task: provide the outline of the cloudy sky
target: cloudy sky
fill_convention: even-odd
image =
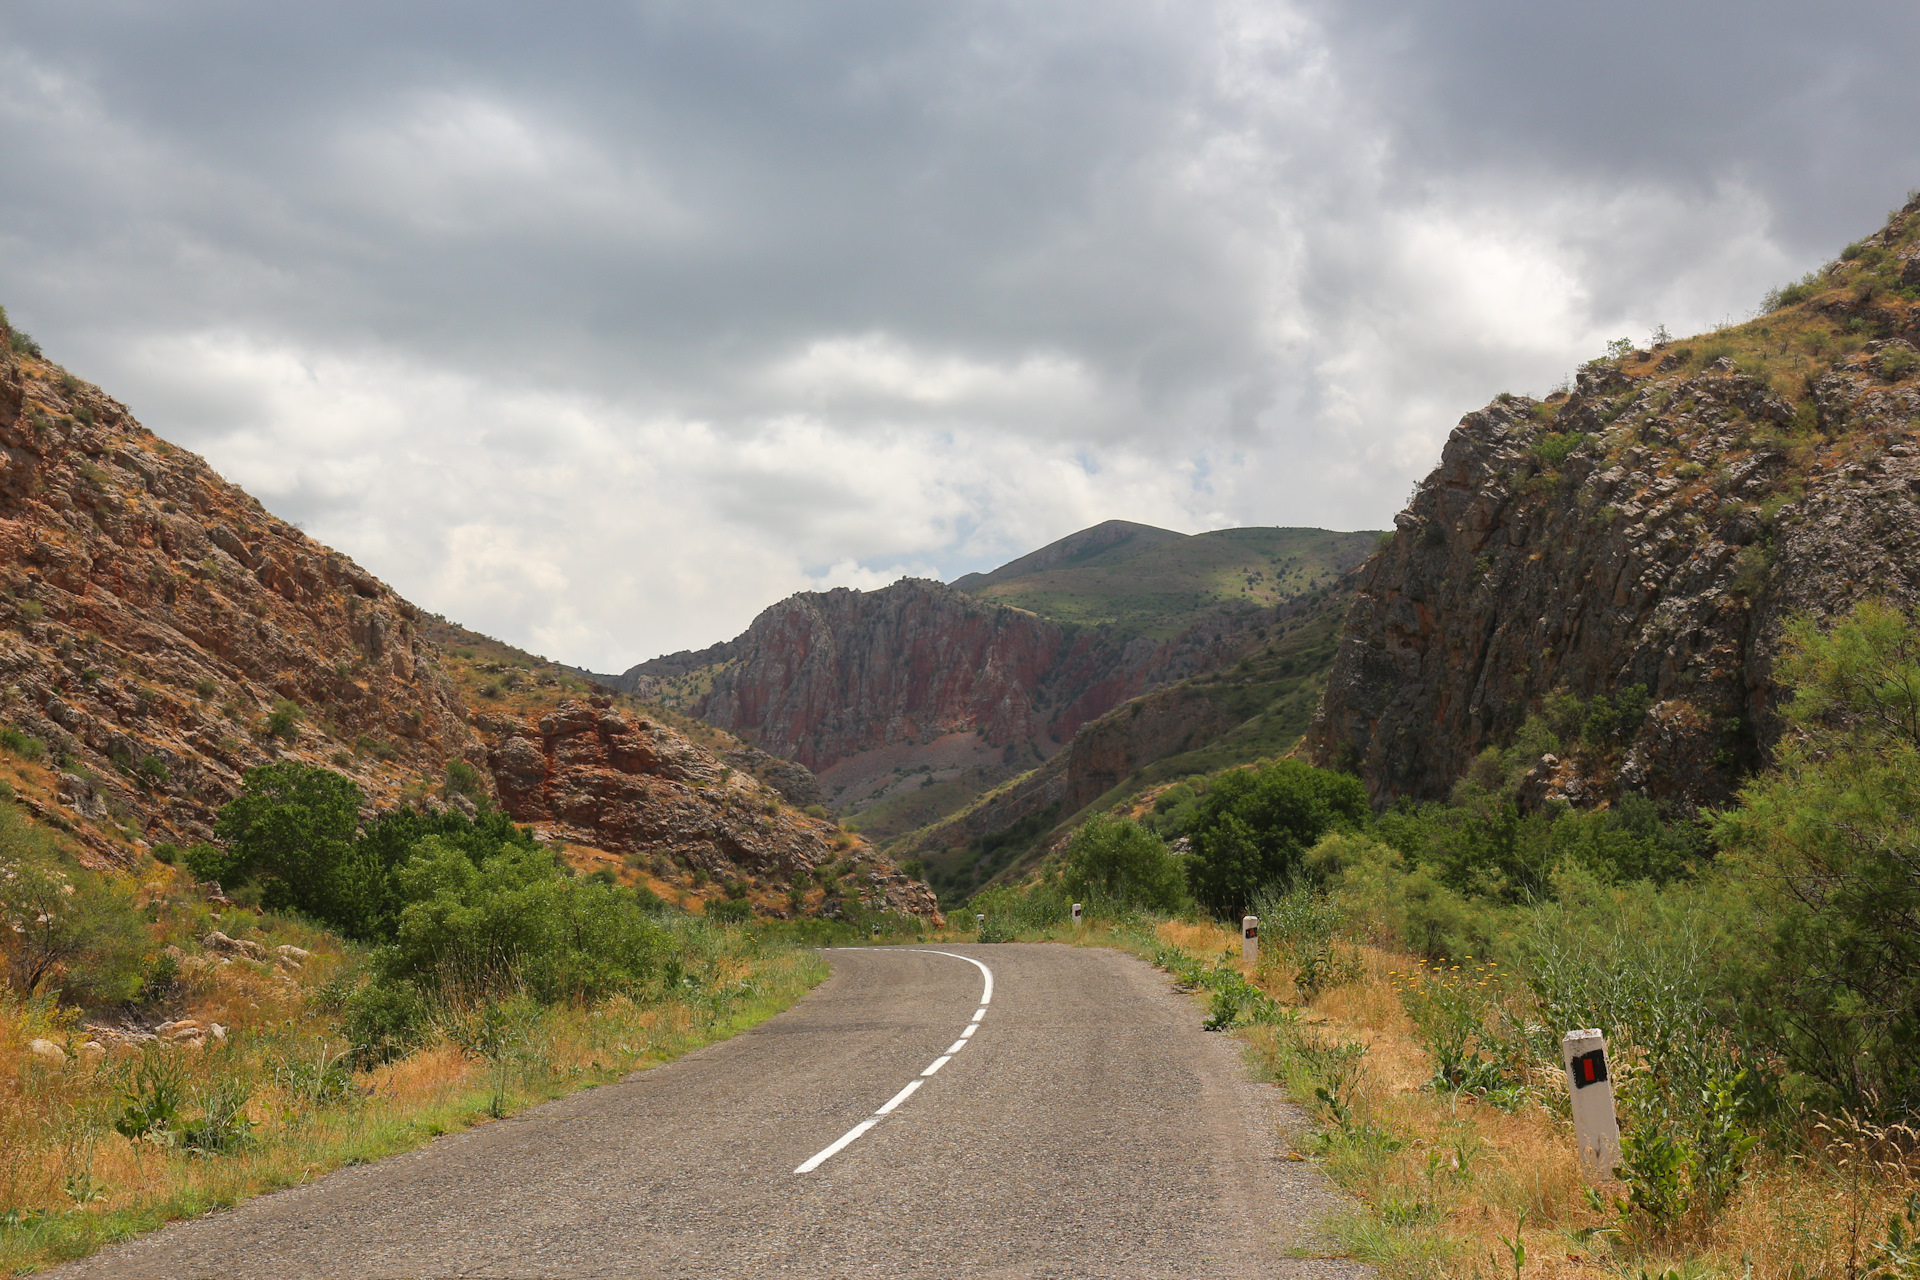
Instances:
[[[58,359],[314,535],[348,552],[423,606],[551,656],[605,670],[734,634],[764,605],[795,590],[982,569],[1106,517],[1194,531],[1249,523],[1374,528],[1388,523],[1458,417],[1503,389],[1542,394],[1610,339],[1745,317],[1766,287],[1804,272],[1877,225],[1920,179],[1919,7],[1901,3],[1523,3],[1518,0],[792,0],[271,4],[253,0],[8,0],[0,15],[0,303]]]

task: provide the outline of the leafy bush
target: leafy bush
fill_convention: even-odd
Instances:
[[[1586,433],[1577,432],[1562,433],[1548,433],[1534,445],[1534,454],[1544,466],[1550,469],[1558,469],[1587,439]]]
[[[403,905],[393,943],[382,951],[379,966],[384,976],[452,990],[481,991],[519,987],[546,1003],[568,998],[595,999],[645,982],[665,942],[660,929],[629,891],[566,876],[550,852],[533,845],[505,844],[478,860],[456,844],[436,836],[419,841],[394,877]]]
[[[1763,314],[1771,313],[1799,303],[1811,297],[1824,286],[1819,272],[1809,272],[1800,279],[1770,290],[1764,295],[1760,309]]]
[[[267,721],[267,735],[290,744],[299,738],[302,713],[299,706],[286,698],[277,699]]]
[[[0,728],[0,745],[15,755],[29,761],[36,761],[44,757],[46,746],[41,739],[31,736],[11,727]]]
[[[133,901],[132,888],[86,870],[70,860],[48,831],[28,824],[11,803],[0,803],[0,952],[10,987],[25,994],[56,988],[69,1001],[92,1004],[118,1003],[137,995],[151,939]]]
[[[1359,826],[1369,814],[1365,791],[1359,779],[1283,759],[1263,768],[1231,771],[1216,779],[1194,814],[1189,828],[1194,850],[1189,862],[1190,886],[1201,905],[1218,915],[1244,908],[1269,886],[1290,884],[1301,875],[1303,853],[1335,826]]]
[[[708,904],[704,914],[706,918],[714,923],[727,924],[744,924],[752,921],[754,913],[751,903],[743,898],[730,898]]]
[[[1190,904],[1182,866],[1159,837],[1126,819],[1098,814],[1083,824],[1067,844],[1061,887],[1070,898],[1087,902],[1096,901],[1121,908],[1136,907],[1172,913]]]
[[[442,793],[449,797],[458,795],[473,798],[483,798],[486,794],[485,784],[480,772],[464,761],[456,759],[447,764]]]
[[[1920,627],[1913,618],[1883,604],[1866,601],[1825,631],[1806,618],[1791,624],[1778,672],[1795,696],[1783,709],[1793,731],[1781,740],[1776,769],[1741,789],[1742,808],[1715,815],[1714,833],[1769,923],[1746,1011],[1752,1032],[1823,1087],[1830,1103],[1866,1114],[1910,1117],[1920,1110]]]
[[[416,987],[405,982],[375,981],[352,993],[345,1002],[342,1030],[351,1046],[356,1065],[363,1069],[402,1057],[422,1042],[430,1025],[430,1011],[427,1001]]]

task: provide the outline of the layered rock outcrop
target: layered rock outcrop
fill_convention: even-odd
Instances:
[[[475,721],[494,744],[487,758],[504,808],[515,820],[532,824],[542,836],[605,851],[639,854],[657,865],[699,870],[718,882],[750,878],[783,886],[805,881],[815,869],[836,860],[849,841],[835,826],[782,805],[780,793],[745,771],[737,771],[667,726],[646,718],[624,716],[603,696],[586,703],[568,700],[534,720],[482,715]],[[935,897],[926,886],[869,857],[862,899],[870,907],[929,917],[938,915]]]
[[[159,440],[133,420],[124,406],[44,360],[17,354],[0,358],[0,624],[0,720],[45,744],[44,763],[57,773],[55,795],[24,799],[74,830],[102,862],[127,865],[147,841],[203,839],[246,768],[281,754],[331,764],[353,774],[375,795],[394,793],[416,776],[439,777],[451,759],[484,757],[419,628],[420,612],[357,565],[272,516],[192,454]]]
[[[1590,800],[1633,787],[1684,808],[1723,802],[1778,737],[1774,664],[1790,617],[1832,615],[1867,597],[1920,601],[1920,309],[1885,284],[1914,261],[1920,205],[1911,205],[1848,263],[1836,263],[1806,302],[1721,334],[1588,366],[1571,395],[1553,404],[1506,396],[1459,423],[1437,467],[1397,519],[1394,540],[1368,563],[1308,746],[1319,762],[1357,768],[1377,800],[1441,797],[1483,748],[1507,746],[1525,719],[1558,692],[1584,699],[1644,688],[1645,716],[1620,732],[1624,743],[1607,777],[1586,780]]]

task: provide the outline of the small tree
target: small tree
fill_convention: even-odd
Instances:
[[[1838,1104],[1867,1113],[1911,1116],[1920,1109],[1920,628],[1913,618],[1880,603],[1863,603],[1824,632],[1804,617],[1791,625],[1778,671],[1795,696],[1783,708],[1790,728],[1781,741],[1776,768],[1741,789],[1742,808],[1714,815],[1714,831],[1725,855],[1758,895],[1763,951],[1752,973],[1755,999],[1743,1002],[1758,1032],[1796,1068],[1828,1087]]]
[[[364,795],[354,781],[330,770],[279,760],[247,771],[241,794],[223,808],[214,831],[228,845],[225,853],[204,847],[188,852],[189,867],[197,875],[231,884],[252,877],[265,881],[263,903],[271,908],[294,908],[354,932],[367,906],[359,900],[368,888],[354,872],[351,855]]]
[[[1130,821],[1109,815],[1095,815],[1076,832],[1066,848],[1062,886],[1072,898],[1172,912],[1190,904],[1179,859],[1168,852],[1161,838]]]
[[[1304,852],[1334,827],[1359,825],[1369,812],[1365,790],[1357,778],[1282,759],[1264,768],[1232,771],[1215,780],[1187,827],[1195,850],[1188,867],[1192,889],[1202,906],[1219,915],[1242,909],[1267,887],[1289,884],[1300,875]]]

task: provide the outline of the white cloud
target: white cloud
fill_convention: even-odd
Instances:
[[[1238,522],[1383,527],[1457,419],[1502,389],[1542,393],[1612,337],[1709,327],[1872,225],[1897,192],[1881,182],[1916,146],[1903,126],[1920,96],[1900,63],[1920,16],[1890,8],[1856,32],[1767,10],[1727,24],[1668,14],[1651,42],[1489,3],[975,0],[931,8],[862,0],[701,7],[576,0],[537,11],[501,0],[400,9],[345,0],[324,20],[283,8],[136,7],[107,22],[54,0],[26,0],[0,16],[0,300],[62,360],[128,402],[137,414],[431,609],[553,656],[604,669],[726,637],[786,592],[984,568],[1098,520],[1121,517],[1192,531]]]

